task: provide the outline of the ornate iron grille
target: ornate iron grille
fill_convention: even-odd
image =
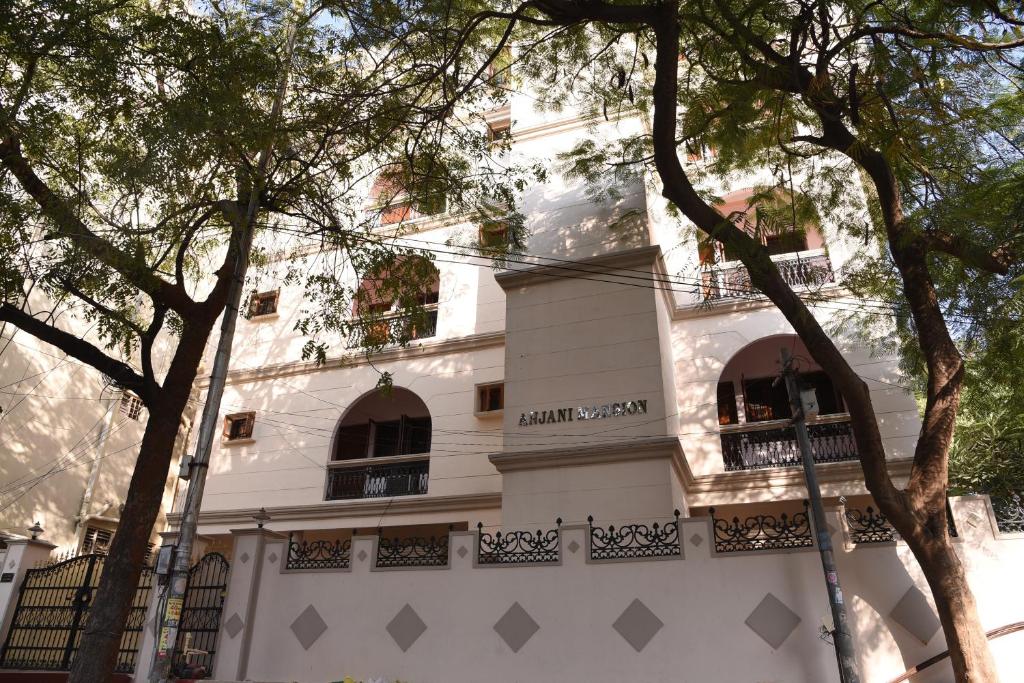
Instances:
[[[606,529],[594,526],[592,516],[587,516],[590,529],[590,559],[595,560],[628,559],[681,556],[678,521],[681,512],[674,510],[675,521],[669,522],[661,526],[656,522],[649,526],[645,524],[624,525],[617,528],[610,524]]]
[[[803,464],[794,429],[788,426],[768,429],[751,428],[744,431],[722,431],[721,438],[725,471],[797,466]],[[818,464],[854,460],[859,458],[850,423],[845,421],[807,424],[814,462]]]
[[[556,521],[556,528],[545,532],[540,529],[535,532],[525,531],[497,532],[493,534],[483,531],[483,524],[478,522],[478,550],[477,561],[479,565],[504,565],[558,563],[560,559],[560,528],[562,521],[559,517]]]
[[[449,565],[449,536],[433,537],[416,537],[387,539],[379,534],[377,544],[376,567],[381,568],[408,567],[443,567]]]
[[[328,470],[327,500],[353,499],[426,494],[429,475],[429,459],[417,462],[376,465],[368,465],[360,467],[336,467]]]
[[[1015,493],[1008,497],[995,497],[991,499],[999,533],[1024,533],[1024,503],[1019,494]]]
[[[200,559],[190,570],[188,583],[179,623],[179,629],[172,666],[177,671],[182,671],[186,666],[195,668],[201,666],[209,678],[212,673],[230,564],[221,553],[209,553]]]
[[[80,638],[86,624],[93,594],[98,585],[105,557],[99,554],[87,554],[45,566],[27,570],[0,660],[0,668],[35,670],[70,670],[77,655]],[[132,673],[135,667],[152,583],[152,568],[143,568],[120,644],[115,671],[121,673]]]
[[[782,512],[778,517],[771,515],[759,515],[748,517],[742,522],[739,517],[734,517],[731,521],[714,517],[715,508],[709,508],[713,526],[716,551],[721,553],[802,548],[813,546],[811,527],[807,511],[808,503],[804,501],[804,512],[798,512],[791,515]]]
[[[872,506],[867,506],[864,511],[857,509],[848,509],[845,514],[851,537],[855,544],[879,543],[892,542],[896,540],[895,530],[882,513],[876,512]]]
[[[789,258],[775,260],[775,264],[785,282],[793,287],[820,287],[835,280],[830,260],[827,254],[814,254],[805,256],[794,256]],[[763,296],[752,283],[746,267],[739,266],[722,269],[710,268],[702,272],[702,292],[706,300],[740,297],[750,298]]]
[[[351,539],[331,541],[327,540],[319,540],[294,542],[290,533],[288,543],[288,552],[285,566],[285,570],[334,569],[349,569],[351,560]]]

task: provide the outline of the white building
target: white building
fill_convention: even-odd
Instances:
[[[417,216],[401,202],[386,213],[380,232],[432,253],[438,277],[425,299],[431,320],[415,329],[412,343],[366,356],[357,334],[323,366],[298,360],[304,340],[294,329],[302,307],[302,289],[268,284],[251,319],[240,323],[223,403],[224,434],[213,450],[199,528],[204,552],[221,554],[233,566],[218,638],[201,640],[199,658],[221,678],[320,681],[351,675],[417,681],[662,680],[684,671],[695,681],[838,681],[831,647],[818,637],[828,604],[803,502],[807,495],[779,373],[782,347],[793,353],[805,383],[816,389],[820,410],[809,428],[850,603],[865,681],[884,681],[945,648],[925,584],[911,556],[871,510],[843,402],[778,311],[751,293],[741,266],[700,247],[692,231],[670,218],[652,183],[620,188],[617,199],[592,203],[582,184],[555,173],[521,197],[530,233],[524,256],[495,271],[487,259],[445,244],[489,241],[496,236],[455,215]],[[825,217],[800,232],[761,235],[795,288],[817,297],[813,310],[826,327],[850,309],[838,274],[856,250]],[[919,426],[918,411],[893,358],[872,356],[853,336],[838,336],[839,346],[869,386],[895,480],[906,477]],[[642,124],[632,119],[596,123],[536,112],[524,95],[493,116],[496,128],[510,118],[514,158],[552,161],[586,135],[609,140]],[[971,514],[970,547],[989,547],[988,561],[969,560],[977,576],[999,576],[1023,550],[981,519],[989,509],[982,500],[956,501],[954,517]],[[721,189],[723,213],[744,212],[749,225],[759,218],[745,199],[766,177],[747,177]],[[999,596],[976,584],[987,627],[1019,619]],[[684,564],[650,562],[602,567],[604,559],[649,558],[664,553]],[[404,320],[390,301],[374,300],[374,310]],[[393,376],[393,392],[375,389],[382,372]],[[263,529],[252,520],[261,507],[271,518]],[[611,526],[626,532],[601,550]],[[390,569],[450,569],[387,574]],[[517,565],[493,574],[490,564]]]

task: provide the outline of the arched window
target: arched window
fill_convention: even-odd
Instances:
[[[381,225],[390,225],[422,217],[443,214],[446,209],[446,199],[443,191],[436,190],[426,180],[415,183],[415,189],[410,173],[398,163],[382,170],[376,178],[370,190],[370,210],[379,213]]]
[[[725,217],[729,218],[740,228],[762,243],[771,255],[791,253],[823,248],[824,243],[816,212],[811,202],[799,194],[793,201],[789,193],[778,191],[773,195],[756,199],[753,188],[746,188],[723,195],[723,203],[715,208]],[[718,242],[701,233],[699,248],[700,264],[705,266],[720,262],[737,260],[737,256]]]
[[[339,424],[335,437],[332,461],[425,454],[429,453],[431,442],[431,417],[426,405],[415,393],[403,388],[394,388],[389,392],[375,391],[363,397],[352,406]]]
[[[783,335],[760,339],[748,345],[732,357],[723,369],[717,390],[719,425],[727,425],[789,419],[793,416],[784,381],[776,381],[780,373],[780,348],[789,348],[795,357],[801,388],[816,390],[820,416],[844,413],[844,402],[828,376],[812,359],[801,341],[795,336]]]
[[[857,450],[842,397],[826,374],[813,360],[801,341],[795,335],[780,335],[757,340],[737,352],[724,367],[717,388],[718,417],[725,470],[796,466],[802,461],[794,430],[791,425],[792,409],[785,383],[779,379],[781,372],[780,350],[784,347],[792,352],[801,390],[811,389],[815,391],[818,407],[818,413],[807,420],[812,456],[817,463],[857,459]]]
[[[370,347],[404,343],[412,340],[432,337],[436,333],[440,284],[440,273],[429,260],[421,256],[399,257],[375,268],[364,276],[353,297],[352,317],[360,320],[349,340],[350,347],[366,346]]]

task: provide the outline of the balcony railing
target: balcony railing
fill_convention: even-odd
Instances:
[[[820,287],[826,284],[835,282],[834,274],[830,260],[827,254],[820,250],[811,251],[772,257],[786,284],[795,287]],[[702,295],[705,300],[760,296],[760,292],[753,286],[747,269],[742,266],[729,266],[722,268],[712,267],[702,272]]]
[[[789,420],[775,420],[734,426],[722,426],[721,433],[724,465],[726,471],[801,466],[802,460],[794,429],[789,424]],[[807,425],[814,462],[819,464],[855,460],[859,457],[848,416],[844,415],[821,417],[818,421]]]
[[[328,476],[326,500],[357,499],[427,494],[429,467],[429,457],[420,460],[395,462],[383,464],[355,464],[351,461],[332,462],[328,470]]]
[[[350,333],[347,342],[349,348],[359,348],[367,346],[387,346],[402,342],[433,337],[436,333],[438,314],[437,304],[432,304],[425,307],[424,316],[415,316],[407,314],[397,314],[366,321],[358,321]]]

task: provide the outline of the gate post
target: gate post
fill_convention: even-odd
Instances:
[[[46,541],[35,539],[17,539],[6,541],[8,548],[0,573],[0,646],[5,643],[10,624],[17,604],[21,586],[27,570],[48,559],[51,553],[57,546]]]
[[[253,630],[255,625],[261,578],[264,568],[267,543],[286,540],[284,535],[262,528],[252,529],[232,529],[233,545],[226,597],[221,614],[221,633],[219,637],[214,669],[218,679],[245,680]],[[266,571],[279,571],[279,564],[270,566]],[[277,563],[282,563],[286,560],[281,556]]]

